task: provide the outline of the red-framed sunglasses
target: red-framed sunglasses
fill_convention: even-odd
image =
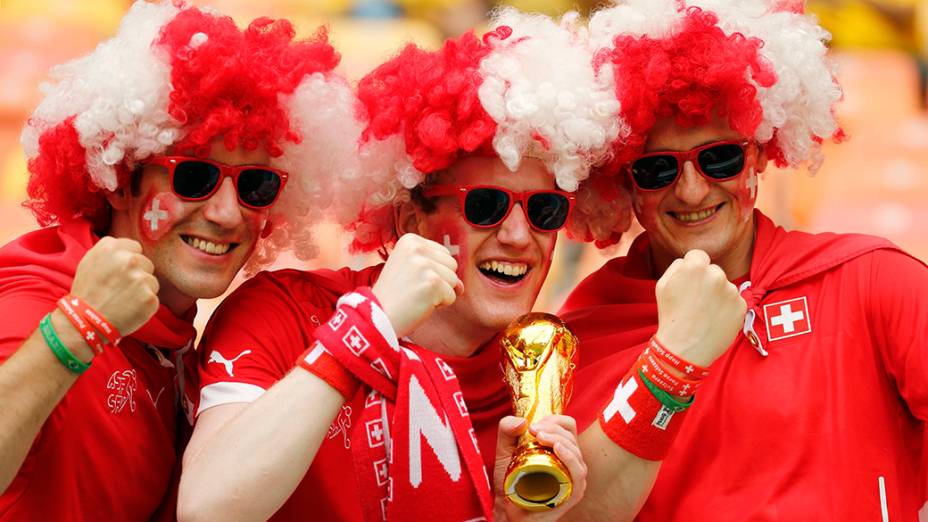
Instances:
[[[422,192],[426,197],[445,196],[454,196],[458,198],[465,219],[473,226],[484,228],[494,227],[505,220],[516,203],[520,203],[528,221],[534,229],[543,232],[557,231],[565,225],[575,200],[575,196],[558,190],[542,190],[515,192],[501,187],[485,185],[466,186],[450,185],[436,185],[427,188]]]
[[[633,162],[628,169],[632,179],[637,188],[644,191],[656,191],[672,185],[678,178],[683,166],[688,161],[692,161],[698,172],[710,181],[722,181],[733,178],[740,174],[744,169],[746,152],[750,141],[741,139],[711,142],[686,151],[660,151],[644,154]]]
[[[179,197],[186,200],[197,201],[208,199],[217,191],[223,179],[231,177],[235,186],[239,202],[243,206],[254,209],[266,209],[275,203],[287,181],[289,175],[282,170],[260,165],[229,165],[210,160],[184,156],[156,156],[149,159],[144,163],[163,166],[168,169],[172,190]]]

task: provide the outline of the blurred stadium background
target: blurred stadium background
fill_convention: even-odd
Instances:
[[[802,172],[768,171],[761,186],[759,206],[786,227],[811,231],[861,232],[885,236],[923,260],[928,259],[928,123],[925,88],[928,57],[928,0],[809,0],[808,7],[834,36],[833,49],[846,97],[838,113],[850,139],[838,146],[828,145],[825,165],[814,178]],[[40,97],[38,87],[50,67],[87,52],[112,33],[131,2],[127,0],[0,0],[0,245],[37,226],[20,204],[24,198],[27,174],[19,139],[20,127]],[[486,0],[194,0],[194,4],[215,6],[243,25],[258,16],[291,18],[303,35],[312,33],[321,23],[329,25],[334,43],[343,55],[342,71],[354,81],[409,41],[436,48],[444,37],[485,26],[487,12],[498,3]],[[624,252],[629,240],[605,252],[561,238],[551,274],[536,308],[555,312],[571,287],[609,258]],[[277,266],[316,267],[363,266],[377,260],[351,257],[341,245],[347,244],[335,226],[323,225],[318,228],[324,247],[321,257],[308,265],[284,258]],[[500,3],[555,15],[574,8],[588,14],[602,0],[511,0]],[[201,326],[218,303],[218,299],[201,304],[197,321]],[[635,226],[627,236],[632,238],[639,229]]]

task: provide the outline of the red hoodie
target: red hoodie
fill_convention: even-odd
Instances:
[[[925,421],[928,417],[928,276],[925,265],[882,239],[867,236],[787,232],[756,211],[757,232],[749,277],[752,286],[742,294],[755,314],[754,328],[769,355],[765,358],[742,335],[714,364],[662,465],[655,485],[637,519],[643,521],[820,521],[912,521],[925,502],[921,462]],[[597,416],[657,325],[654,283],[648,264],[649,238],[643,233],[633,244],[627,257],[615,259],[583,281],[567,301],[561,314],[580,339],[580,366],[569,412],[577,417],[582,430]]]
[[[18,474],[0,498],[0,520],[147,520],[154,517],[173,518],[173,492],[177,458],[178,429],[187,423],[180,408],[193,409],[188,397],[195,397],[195,362],[192,349],[194,308],[181,319],[162,306],[151,320],[138,331],[94,359],[90,369],[80,376],[43,425]],[[31,232],[0,248],[0,364],[10,357],[37,328],[41,318],[56,307],[56,301],[69,291],[78,262],[98,239],[87,222],[79,221]]]

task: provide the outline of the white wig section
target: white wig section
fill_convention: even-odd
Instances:
[[[760,143],[768,143],[775,136],[789,166],[808,164],[810,171],[815,172],[822,163],[821,146],[814,138],[831,138],[839,129],[832,107],[842,98],[842,91],[834,78],[835,67],[828,58],[825,44],[830,38],[830,34],[818,25],[812,17],[788,11],[773,11],[777,3],[763,0],[742,0],[738,2],[711,0],[699,0],[691,3],[718,14],[720,27],[727,33],[738,32],[765,42],[759,53],[773,65],[777,78],[776,84],[768,88],[758,87],[758,101],[763,109],[763,119],[753,137]]]
[[[180,126],[167,112],[170,88],[170,68],[167,55],[151,47],[162,27],[177,15],[180,10],[169,1],[154,3],[140,1],[134,3],[122,21],[115,36],[101,44],[89,55],[56,67],[50,72],[53,81],[40,86],[44,98],[31,117],[21,137],[27,159],[33,159],[39,153],[38,140],[42,133],[76,114],[74,125],[86,154],[86,164],[94,183],[100,188],[111,191],[117,189],[117,178],[114,166],[124,161],[131,168],[140,160],[157,153],[181,138]]]
[[[763,110],[763,118],[753,138],[764,145],[774,139],[788,165],[794,167],[807,165],[813,173],[821,164],[821,146],[817,140],[831,138],[840,130],[834,114],[834,106],[842,98],[842,91],[834,78],[835,68],[827,56],[826,44],[831,35],[819,26],[813,17],[787,10],[791,3],[778,0],[661,0],[622,0],[620,4],[595,13],[589,23],[591,41],[595,49],[609,48],[617,35],[660,39],[669,36],[684,17],[686,8],[697,7],[718,15],[718,24],[725,34],[739,33],[763,41],[759,54],[772,65],[777,77],[775,84],[767,89],[757,85],[757,99]]]
[[[541,159],[564,191],[576,191],[580,182],[588,177],[591,166],[602,162],[614,141],[627,131],[619,116],[619,106],[611,84],[597,78],[592,65],[592,58],[576,13],[567,13],[558,25],[548,16],[522,13],[509,7],[496,12],[490,29],[507,26],[513,29],[512,35],[505,39],[494,38],[490,40],[492,51],[481,63],[479,71],[483,79],[478,91],[482,106],[498,125],[492,144],[501,161],[514,172],[526,155]]]
[[[353,117],[356,99],[350,86],[339,76],[317,72],[304,78],[291,95],[280,95],[291,126],[302,136],[300,143],[284,142],[282,156],[271,159],[272,165],[289,173],[290,177],[279,199],[271,209],[269,219],[272,225],[271,234],[259,244],[245,268],[249,275],[275,260],[281,249],[291,248],[298,259],[307,260],[318,254],[311,227],[322,220],[331,204],[336,186],[352,186],[361,178],[362,168],[356,149],[363,125]],[[350,198],[339,198],[340,201],[355,201]]]

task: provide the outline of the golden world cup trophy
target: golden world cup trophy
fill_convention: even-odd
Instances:
[[[578,340],[557,316],[544,313],[529,313],[514,320],[506,329],[501,340],[503,373],[510,390],[515,414],[525,418],[529,424],[548,415],[562,413],[570,397]],[[527,430],[519,439],[517,448],[509,464],[504,483],[505,495],[514,503],[525,510],[540,511],[555,508],[567,500],[572,493],[572,479],[566,467],[550,448],[542,446]]]

